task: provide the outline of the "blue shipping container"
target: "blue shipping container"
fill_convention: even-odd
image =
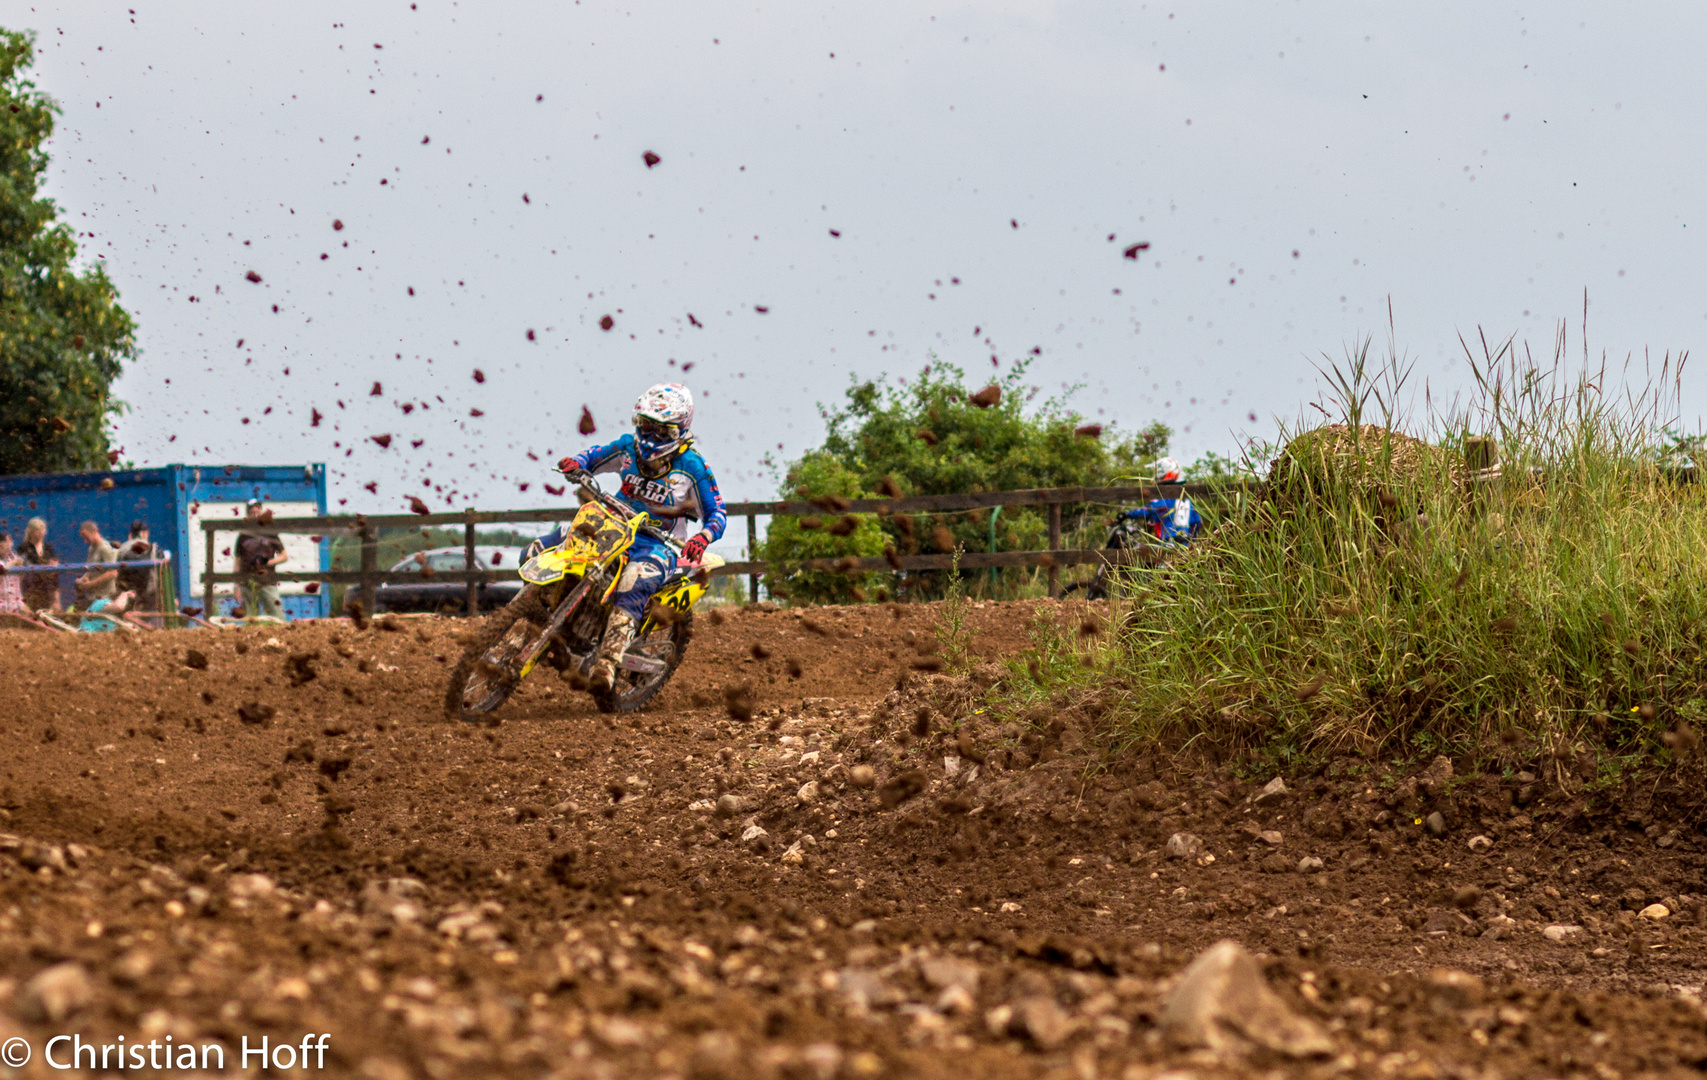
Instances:
[[[158,468],[102,472],[0,476],[0,531],[9,532],[20,546],[28,520],[39,517],[47,523],[47,538],[62,563],[83,562],[87,549],[77,532],[84,521],[94,521],[104,537],[117,548],[128,536],[132,521],[146,521],[152,542],[169,551],[177,604],[201,607],[200,577],[206,542],[198,523],[205,519],[240,521],[245,502],[260,497],[281,516],[321,516],[327,512],[326,477],[324,464],[289,466],[202,466],[175,464]],[[284,536],[291,558],[281,569],[330,569],[330,541]],[[326,617],[330,598],[325,593],[287,592],[282,598],[286,618]],[[217,570],[229,570],[234,533],[220,533],[216,547]],[[74,573],[61,574],[61,602],[70,606]],[[225,585],[219,591],[228,598],[233,587]],[[220,604],[229,612],[230,600]]]

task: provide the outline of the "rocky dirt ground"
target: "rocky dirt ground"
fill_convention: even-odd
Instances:
[[[63,1075],[40,1060],[47,1038],[76,1031],[85,1042],[223,1043],[233,1072],[238,1044],[330,1033],[324,1073],[384,1080],[420,1076],[747,1078],[1290,1076],[1496,1077],[1696,1074],[1707,1062],[1702,986],[1707,896],[1694,795],[1648,779],[1615,797],[1587,795],[1566,761],[1508,778],[1458,775],[1444,758],[1406,770],[1344,760],[1313,774],[1251,777],[1150,752],[1098,759],[1087,748],[1102,706],[1094,696],[1003,715],[983,692],[1023,650],[1038,604],[987,604],[969,610],[980,662],[969,679],[934,671],[935,605],[702,614],[688,661],[656,706],[635,718],[607,719],[565,684],[539,677],[487,729],[444,721],[439,702],[463,626],[437,619],[83,637],[0,631],[0,834],[0,1038],[24,1037],[37,1052],[15,1075]],[[1086,609],[1043,604],[1042,618],[1076,629]],[[730,716],[730,690],[753,699],[748,720]]]

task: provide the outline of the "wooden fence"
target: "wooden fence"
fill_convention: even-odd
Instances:
[[[1060,566],[1154,561],[1144,550],[1068,549],[1060,548],[1062,506],[1085,503],[1134,503],[1167,494],[1224,497],[1255,489],[1190,483],[1170,486],[1070,487],[877,499],[753,502],[727,504],[729,518],[746,517],[749,554],[757,551],[757,518],[784,515],[953,513],[1007,506],[1048,506],[1048,550],[964,553],[959,555],[960,568],[1039,567],[1047,569],[1050,595],[1058,593]],[[497,511],[468,510],[442,514],[352,515],[276,518],[265,524],[236,520],[204,520],[207,570],[202,575],[205,610],[212,612],[215,584],[248,581],[250,574],[213,571],[217,534],[242,532],[360,539],[360,570],[276,571],[269,578],[278,582],[316,582],[359,586],[364,607],[371,612],[379,583],[420,583],[421,574],[380,572],[377,563],[379,529],[463,525],[466,566],[475,566],[476,525],[534,522],[555,523],[570,520],[579,508],[566,507]],[[810,560],[789,566],[844,573],[950,569],[955,560],[952,554],[920,554],[885,557]],[[477,612],[477,585],[499,580],[498,572],[480,569],[434,572],[434,582],[467,585],[467,611]],[[759,578],[773,567],[751,559],[719,566],[712,574],[748,576],[750,600],[758,600]]]

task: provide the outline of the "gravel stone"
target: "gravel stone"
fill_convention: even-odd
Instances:
[[[25,984],[18,997],[18,1013],[25,1019],[41,1022],[58,1023],[92,1003],[95,996],[95,986],[81,964],[66,962],[42,970]]]
[[[1170,836],[1166,843],[1166,853],[1169,858],[1188,859],[1194,858],[1202,852],[1203,846],[1201,839],[1194,834],[1179,832]]]
[[[1296,1058],[1325,1057],[1333,1053],[1334,1043],[1312,1019],[1296,1014],[1269,987],[1255,958],[1234,941],[1222,941],[1206,950],[1186,969],[1164,1006],[1159,1026],[1165,1038],[1182,1049],[1204,1048],[1224,1056],[1242,1056],[1258,1049]]]
[[[1263,807],[1280,804],[1290,792],[1281,777],[1275,777],[1254,797],[1253,802],[1256,806]]]

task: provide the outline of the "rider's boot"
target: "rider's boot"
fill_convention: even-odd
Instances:
[[[594,690],[609,691],[614,685],[618,665],[632,638],[637,624],[634,617],[621,610],[613,610],[608,619],[605,633],[590,675],[590,685]]]

